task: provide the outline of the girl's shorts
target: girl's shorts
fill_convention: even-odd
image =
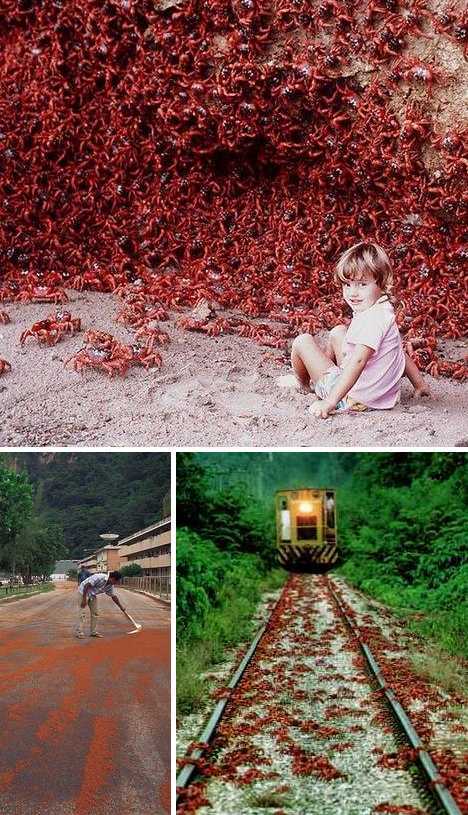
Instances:
[[[336,382],[343,372],[342,369],[335,365],[332,365],[315,384],[314,389],[317,396],[321,399],[327,399]],[[346,411],[350,410],[359,411],[367,410],[367,406],[355,401],[350,396],[346,396],[337,403],[335,411]]]

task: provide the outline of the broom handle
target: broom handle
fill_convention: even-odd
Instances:
[[[131,621],[134,626],[137,627],[138,624],[136,622],[126,610],[123,611],[123,612],[127,618]]]

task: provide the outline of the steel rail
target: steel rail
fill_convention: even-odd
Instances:
[[[330,579],[326,578],[328,588],[340,612],[356,638],[369,666],[371,672],[385,696],[396,719],[403,730],[412,747],[417,751],[419,762],[444,811],[450,815],[462,815],[461,811],[447,788],[440,780],[440,774],[429,753],[423,749],[423,745],[409,717],[393,691],[387,685],[384,677],[378,664],[369,647],[362,641],[358,629],[345,610],[339,597],[333,589]]]
[[[253,656],[261,639],[265,632],[274,610],[274,608],[268,620],[259,630],[252,641],[248,649],[231,679],[227,687],[231,690],[235,689],[241,679]],[[200,742],[208,743],[212,740],[230,697],[218,701],[199,739]],[[188,785],[196,769],[196,763],[187,763],[179,772],[176,779],[176,786],[183,788]],[[187,757],[195,762],[200,759],[203,753],[203,749],[196,749]],[[179,794],[176,795],[176,802],[179,798]]]

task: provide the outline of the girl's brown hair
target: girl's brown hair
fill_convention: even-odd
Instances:
[[[378,286],[384,291],[388,292],[393,282],[393,273],[388,255],[380,246],[374,243],[364,241],[356,244],[347,249],[340,257],[337,263],[335,271],[335,278],[342,283],[346,283],[352,280],[361,278],[366,271],[371,273]]]

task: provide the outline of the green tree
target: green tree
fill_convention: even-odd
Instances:
[[[168,453],[49,453],[45,456],[35,453],[7,453],[4,457],[17,471],[27,474],[40,498],[40,510],[47,523],[62,527],[68,556],[75,558],[81,557],[85,549],[97,543],[99,534],[110,529],[119,533],[123,537],[159,520],[163,514],[163,501],[170,488],[170,458]]]
[[[63,539],[63,531],[58,525],[48,524],[39,515],[32,518],[30,523],[24,525],[18,534],[15,540],[17,569],[27,581],[33,575],[49,575],[52,571],[56,561],[66,556],[67,552]]]
[[[120,571],[121,575],[125,577],[140,576],[144,574],[142,567],[137,563],[131,563],[121,568]]]
[[[15,570],[17,550],[16,545],[16,538],[21,529],[31,516],[33,504],[32,495],[32,488],[26,474],[22,472],[17,472],[4,466],[0,460],[0,564],[13,571]]]

